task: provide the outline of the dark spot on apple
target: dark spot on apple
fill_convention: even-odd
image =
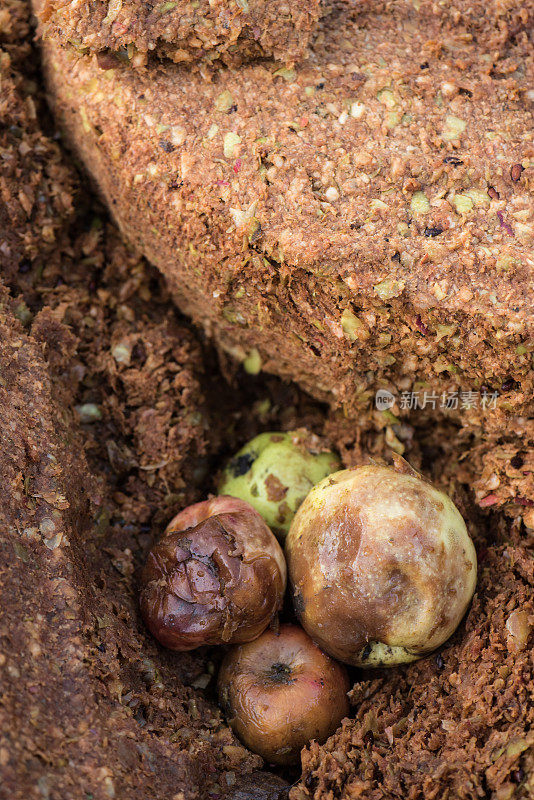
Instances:
[[[302,595],[298,588],[294,587],[293,601],[294,609],[297,617],[302,617],[305,610],[305,606]]]
[[[367,644],[363,650],[361,654],[361,659],[362,661],[366,661],[369,657],[372,651],[372,646],[371,644]]]
[[[229,464],[229,470],[233,477],[239,477],[247,473],[256,459],[255,455],[251,453],[236,456]]]

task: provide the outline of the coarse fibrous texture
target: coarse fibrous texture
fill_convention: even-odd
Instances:
[[[31,476],[18,507],[2,496],[2,602],[0,670],[0,761],[4,791],[14,800],[61,798],[106,800],[113,794],[138,800],[210,793],[240,800],[277,800],[281,780],[253,771],[260,763],[233,739],[208,698],[217,666],[215,653],[169,655],[144,633],[138,613],[135,574],[156,535],[178,509],[215,489],[208,480],[232,453],[262,430],[293,430],[302,426],[330,436],[347,464],[361,463],[362,454],[385,455],[395,447],[450,494],[467,520],[475,497],[488,500],[477,517],[479,562],[488,559],[468,622],[473,651],[461,628],[439,656],[387,675],[384,681],[362,684],[368,697],[347,738],[340,735],[306,761],[301,792],[332,800],[344,792],[360,793],[360,758],[365,759],[372,737],[362,721],[374,697],[400,723],[371,749],[369,771],[375,797],[420,796],[422,778],[440,800],[450,786],[461,786],[466,798],[487,793],[523,800],[532,795],[531,716],[526,697],[533,685],[531,651],[512,649],[525,631],[525,617],[510,615],[533,594],[525,546],[534,543],[520,523],[532,509],[532,421],[518,416],[511,428],[505,403],[524,404],[529,387],[507,379],[498,412],[491,416],[492,438],[486,437],[479,409],[463,410],[461,419],[417,411],[372,412],[352,420],[330,414],[291,384],[237,372],[223,353],[222,362],[230,387],[217,374],[214,360],[174,311],[162,279],[126,246],[80,175],[68,165],[66,149],[46,110],[26,0],[7,0],[0,10],[0,47],[2,51],[2,102],[1,201],[9,196],[12,210],[31,185],[39,186],[31,213],[6,211],[0,226],[0,263],[13,295],[13,312],[21,325],[8,320],[1,333],[2,373],[11,395],[3,394],[0,461],[4,488],[17,473]],[[529,3],[477,3],[473,0],[461,8],[484,8],[487,14],[465,21],[462,36],[475,36],[499,104],[516,77],[499,69],[529,69],[529,51],[520,49]],[[25,444],[39,440],[45,452],[48,434],[62,452],[63,476],[54,476],[72,509],[53,509],[76,520],[65,535],[71,545],[50,550],[43,541],[21,539],[12,526],[52,511],[33,486],[50,486],[47,464],[30,461]],[[47,357],[40,372],[15,355],[10,345],[27,340],[30,329],[39,345],[29,359]],[[440,5],[436,37],[449,36],[457,3]],[[85,529],[83,489],[90,484],[82,454],[97,477]],[[81,427],[70,430],[75,456],[64,443],[63,418],[72,419],[73,407]],[[57,403],[45,389],[41,400],[32,400],[51,371]],[[505,104],[512,122],[519,104],[511,90]],[[431,358],[421,350],[421,374],[431,374]],[[430,344],[417,320],[419,347]],[[19,378],[28,390],[21,395],[14,387]],[[49,220],[54,228],[54,240],[46,241]],[[315,357],[310,374],[320,374]]]
[[[479,582],[475,598],[461,632],[436,655],[379,677],[374,674],[357,682],[352,692],[354,718],[346,722],[323,748],[314,744],[303,755],[303,781],[290,794],[292,800],[355,798],[381,800],[402,797],[412,800],[436,800],[447,797],[463,800],[485,797],[526,800],[534,794],[534,707],[532,703],[534,688],[534,558],[523,546],[488,546],[481,559]]]
[[[476,586],[476,554],[463,518],[449,497],[438,490],[399,459],[394,467],[371,465],[333,473],[313,488],[297,511],[286,540],[286,554],[296,613],[306,631],[329,654],[345,662],[363,667],[386,666],[412,661],[435,649],[450,637],[464,616]]]
[[[60,44],[69,46],[79,53],[96,52],[104,54],[102,63],[113,63],[112,54],[116,53],[118,60],[133,66],[143,66],[152,52],[176,62],[214,61],[219,58],[228,63],[236,64],[253,57],[270,56],[288,65],[304,55],[319,16],[320,0],[280,0],[254,0],[250,4],[245,0],[172,0],[155,4],[147,0],[85,0],[78,2],[71,0],[45,0],[40,15],[44,35],[55,37]]]
[[[11,313],[11,302],[3,289],[0,298],[0,404],[2,411],[0,473],[2,488],[0,546],[3,566],[0,590],[2,604],[0,669],[2,674],[1,723],[2,787],[11,798],[54,796],[81,798],[91,794],[95,797],[174,795],[177,784],[184,788],[183,798],[203,798],[200,788],[220,779],[220,771],[231,771],[237,763],[247,772],[259,763],[236,745],[215,708],[185,684],[195,678],[195,664],[164,664],[136,621],[136,603],[132,590],[134,537],[124,527],[120,538],[101,525],[102,499],[82,453],[82,439],[71,427],[72,411],[57,405],[53,380],[43,356],[41,343],[26,334]],[[179,730],[188,731],[195,745],[180,735],[170,738]],[[58,328],[48,324],[48,335],[58,337]],[[64,345],[70,339],[64,330]]]
[[[0,164],[0,261],[3,276],[9,276],[23,260],[27,263],[38,254],[43,256],[52,249],[60,232],[72,216],[72,203],[73,181],[62,160],[61,152],[57,144],[42,133],[30,67],[24,75],[17,68],[31,56],[31,31],[25,7],[18,3],[5,3],[0,9]]]
[[[470,401],[457,390],[497,397],[502,413],[533,413],[533,186],[532,2],[512,14],[516,23],[494,38],[501,3],[490,4],[495,13],[475,22],[462,0],[447,4],[401,2],[342,4],[323,20],[309,58],[288,72],[264,62],[215,72],[209,82],[179,66],[167,65],[141,73],[124,68],[102,69],[95,57],[77,58],[48,41],[43,47],[52,103],[76,151],[81,155],[126,237],[165,273],[179,306],[243,364],[295,379],[315,396],[336,404],[353,416],[369,410],[377,388],[391,389],[399,404],[402,391],[425,390],[440,414],[442,397],[461,413]]]
[[[177,651],[192,650],[201,646],[249,642],[258,637],[275,618],[282,607],[286,588],[286,566],[283,553],[276,539],[259,514],[247,502],[230,497],[221,496],[187,507],[173,519],[164,534],[151,550],[141,576],[140,608],[146,625],[161,644]]]
[[[221,440],[206,398],[205,354],[187,324],[178,321],[158,276],[125,247],[113,226],[102,221],[102,208],[82,202],[80,177],[43,130],[46,118],[38,89],[35,54],[31,52],[28,4],[13,0],[0,9],[0,62],[11,70],[1,75],[10,105],[2,107],[2,201],[38,186],[33,213],[8,213],[9,223],[0,225],[0,263],[12,295],[0,288],[0,484],[1,615],[0,624],[0,754],[2,793],[14,800],[40,800],[44,797],[105,800],[111,797],[175,797],[179,790],[185,800],[204,800],[205,790],[224,797],[276,799],[283,781],[256,771],[261,762],[238,744],[214,705],[198,690],[209,683],[214,668],[205,653],[201,659],[184,655],[178,665],[147,636],[138,614],[135,570],[141,565],[154,530],[180,506],[199,499],[199,482],[204,482],[209,461]],[[54,238],[41,238],[48,214],[54,226]],[[65,195],[74,196],[74,203],[61,204]],[[34,109],[30,116],[11,110]]]
[[[477,407],[463,410],[459,419],[453,414],[436,418],[438,412],[430,407],[424,411],[418,407],[406,412],[396,403],[393,408],[382,411],[375,408],[358,418],[358,425],[338,411],[329,414],[325,421],[324,433],[335,443],[346,466],[356,466],[367,463],[369,457],[380,458],[384,456],[389,460],[397,454],[406,456],[412,466],[421,471],[447,493],[448,486],[465,485],[472,491],[472,503],[488,514],[498,510],[512,520],[523,520],[530,534],[534,536],[534,473],[531,466],[534,458],[534,418],[512,415],[501,406],[486,415]]]

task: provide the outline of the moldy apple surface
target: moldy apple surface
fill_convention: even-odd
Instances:
[[[313,489],[297,512],[286,540],[286,553],[296,612],[304,628],[327,653],[343,661],[361,666],[387,666],[414,660],[439,646],[450,637],[462,619],[475,589],[477,572],[475,550],[461,515],[450,499],[399,461],[395,468],[380,466],[364,466],[330,475]]]
[[[271,529],[282,539],[287,533],[296,511],[312,487],[327,475],[341,467],[339,456],[329,450],[320,439],[304,430],[289,432],[267,432],[259,435],[245,445],[230,461],[223,472],[219,484],[219,492],[241,498],[251,504],[262,516]]]
[[[220,496],[186,508],[172,520],[164,534],[150,551],[141,578],[140,606],[145,623],[161,644],[178,651],[191,650],[201,646],[247,642],[256,638],[274,619],[282,607],[286,584],[286,564],[279,544],[259,514],[247,503],[231,497]]]

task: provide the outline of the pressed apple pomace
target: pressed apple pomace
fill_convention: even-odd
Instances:
[[[347,663],[362,666],[384,666],[413,661],[436,648],[449,638],[461,621],[475,589],[476,579],[476,555],[462,516],[449,498],[415,473],[382,466],[367,466],[341,471],[329,476],[314,487],[295,515],[285,545],[295,609],[305,630],[329,654]]]

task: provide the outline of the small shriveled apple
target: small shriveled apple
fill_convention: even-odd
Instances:
[[[312,490],[297,512],[286,541],[286,554],[296,613],[305,630],[326,652],[344,662],[361,666],[386,666],[415,660],[436,648],[451,636],[463,617],[475,589],[477,569],[476,554],[463,519],[451,499],[401,462],[394,468],[375,465],[340,471],[327,477]]]
[[[140,608],[147,627],[161,644],[178,651],[186,651],[205,645],[248,642],[260,635],[282,607],[286,583],[286,567],[283,553],[276,539],[259,514],[246,502],[229,497],[221,496],[186,508],[172,520],[163,536],[150,552],[141,576]]]
[[[298,761],[300,751],[312,738],[323,742],[334,732],[349,709],[347,695],[350,685],[345,668],[324,654],[300,627],[292,625],[282,625],[278,633],[268,630],[253,642],[233,648],[223,661],[218,678],[218,688],[221,705],[234,732],[249,749],[263,757],[267,762],[277,764],[292,764]]]

